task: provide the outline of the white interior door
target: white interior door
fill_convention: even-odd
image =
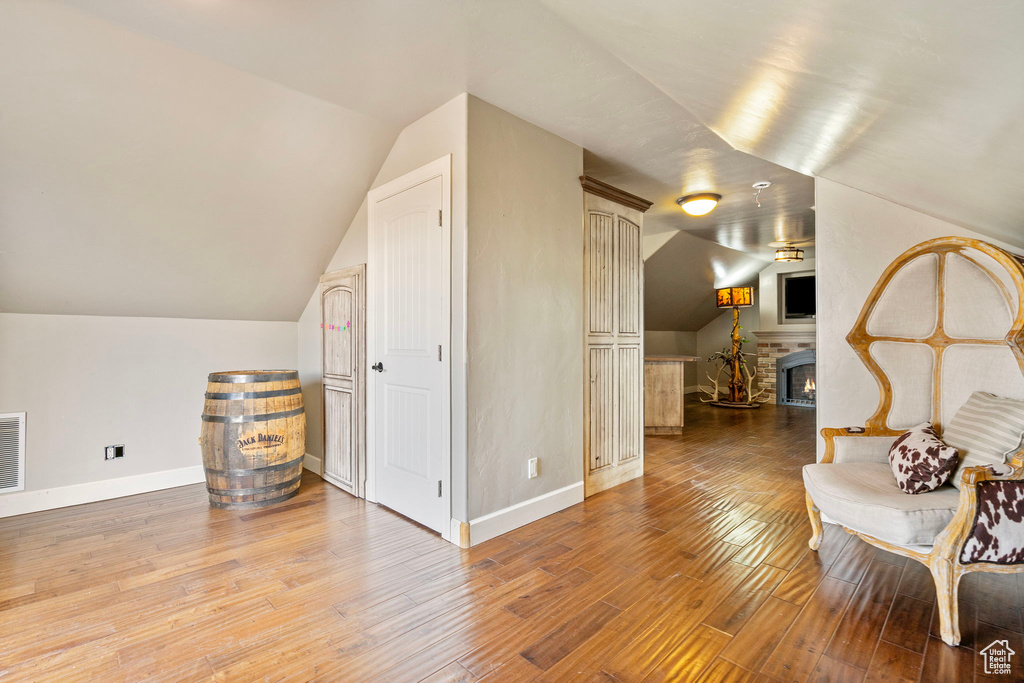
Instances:
[[[399,189],[387,186],[371,193],[370,262],[372,343],[369,349],[371,404],[371,451],[374,464],[374,492],[376,501],[442,534],[449,523],[448,495],[450,460],[450,375],[448,358],[450,333],[450,232],[445,214],[445,178],[436,175]]]

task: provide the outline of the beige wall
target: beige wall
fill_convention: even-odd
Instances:
[[[695,353],[696,341],[696,332],[688,331],[657,331],[647,330],[644,334],[644,350],[646,355],[691,355]]]
[[[926,240],[950,235],[978,238],[1018,253],[1022,252],[1001,242],[834,182],[817,178],[816,183],[816,252],[818,276],[817,354],[818,366],[818,428],[862,425],[877,407],[878,391],[875,382],[845,340],[873,286],[888,264],[907,249]],[[819,435],[819,458],[824,449]]]
[[[582,192],[578,179],[582,172],[582,149],[471,96],[461,95],[403,130],[373,185],[378,186],[447,154],[452,154],[453,316],[452,507],[454,519],[467,521],[582,480]],[[307,452],[322,458],[319,312],[314,291],[298,325],[299,364],[311,427]],[[347,230],[327,270],[367,262],[367,224],[365,203]],[[529,457],[540,457],[540,477],[527,480],[526,465]]]
[[[0,412],[27,412],[26,487],[27,492],[201,465],[198,441],[207,374],[219,370],[296,367],[296,323],[116,317],[16,314],[0,314]],[[124,443],[127,455],[120,460],[104,461],[103,446]]]
[[[372,185],[377,187],[448,154],[452,154],[452,380],[452,505],[455,518],[466,522],[466,482],[465,405],[466,401],[465,350],[465,298],[467,119],[468,95],[462,94],[405,128],[400,134]],[[323,458],[323,446],[320,432],[322,421],[319,315],[316,289],[299,319],[298,332],[299,362],[304,398],[313,435],[308,441],[307,452],[317,458]],[[367,262],[367,211],[365,199],[345,232],[326,272]]]
[[[469,250],[468,254],[469,388],[468,392],[469,516],[473,519],[581,481],[583,468],[582,193],[579,178],[583,170],[583,149],[472,96],[469,101]],[[527,459],[540,458],[540,477],[527,479]]]
[[[657,331],[647,330],[644,334],[644,355],[697,355],[697,331]],[[689,362],[684,364],[684,385],[694,391],[698,376],[698,367],[700,363]]]

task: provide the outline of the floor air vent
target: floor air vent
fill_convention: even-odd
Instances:
[[[5,493],[24,490],[25,424],[26,413],[0,414],[0,493]]]

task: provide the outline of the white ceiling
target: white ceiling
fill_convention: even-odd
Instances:
[[[824,177],[1024,247],[1024,36],[1024,5],[1017,1],[907,0],[777,0],[773,2],[732,1],[709,4],[692,0],[541,0],[694,114],[735,148],[803,173]]]
[[[0,310],[13,310],[22,299],[8,296],[8,285],[45,292],[24,310],[222,317],[295,318],[399,128],[465,90],[586,148],[586,172],[655,201],[644,228],[649,281],[673,284],[648,310],[648,320],[676,320],[663,329],[696,329],[717,313],[702,303],[714,284],[745,277],[769,255],[768,242],[813,237],[813,182],[796,171],[812,171],[949,219],[982,213],[998,229],[1021,215],[1019,197],[991,203],[968,172],[996,177],[983,161],[1020,175],[1020,93],[992,92],[1002,65],[1004,86],[1018,85],[1020,61],[1001,37],[970,56],[941,38],[963,25],[963,14],[914,3],[928,21],[880,3],[805,2],[664,3],[653,0],[374,0],[147,0],[62,0],[88,13],[61,10],[47,1],[11,0],[0,7],[0,87],[18,86],[0,133],[0,211],[8,213],[8,179],[19,183],[17,194],[47,194],[0,227],[15,236],[54,225],[50,203],[60,195],[70,229],[36,238],[50,244],[0,260]],[[253,224],[274,255],[290,259],[287,271],[208,256],[250,238]],[[143,295],[92,285],[96,271],[116,270],[136,258],[138,240],[149,257],[127,277]],[[703,189],[726,195],[719,209],[703,219],[685,217],[673,199]],[[997,112],[973,103],[928,110],[948,97],[912,80],[924,76],[960,97],[987,94]],[[103,268],[77,270],[80,293],[52,266],[99,259]],[[177,297],[183,266],[197,257],[200,283]],[[750,185],[760,179],[774,182],[757,208]],[[115,167],[90,165],[91,156],[109,148]],[[164,192],[134,179],[155,170]],[[45,175],[21,178],[24,163],[48,168]],[[218,278],[202,278],[215,259],[223,268]],[[956,88],[980,70],[975,91]],[[42,286],[30,270],[56,278],[52,287]],[[977,114],[981,130],[968,130],[964,116]],[[18,277],[6,270],[14,260],[27,264]],[[244,88],[267,91],[261,97],[237,95]],[[1006,21],[1010,5],[990,8]],[[989,189],[1009,193],[1010,179]],[[89,220],[73,221],[81,204]],[[237,302],[247,290],[251,306]]]

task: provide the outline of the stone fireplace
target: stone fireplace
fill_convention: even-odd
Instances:
[[[766,390],[764,396],[772,403],[784,403],[780,398],[780,382],[788,383],[782,389],[781,396],[790,395],[791,382],[797,382],[797,402],[786,404],[810,406],[815,405],[815,399],[807,396],[808,380],[812,384],[816,382],[815,371],[815,333],[811,331],[790,332],[786,331],[759,331],[754,333],[758,341],[758,351],[757,366],[758,386]],[[790,355],[795,356],[796,364],[783,366],[779,362]]]

